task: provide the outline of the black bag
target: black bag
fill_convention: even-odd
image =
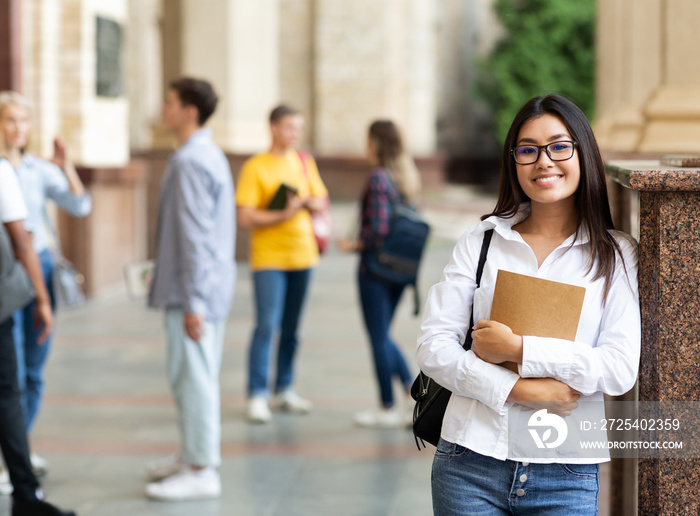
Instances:
[[[437,447],[440,436],[443,419],[451,395],[451,391],[441,386],[422,372],[419,373],[411,388],[411,396],[416,402],[413,414],[413,432],[417,447],[421,450],[419,439],[425,448],[425,441]],[[493,228],[484,233],[480,256],[476,273],[476,286],[479,287],[491,239],[493,235]],[[473,310],[464,345],[464,350],[469,350],[472,344]]]
[[[16,259],[10,237],[4,225],[0,222],[0,323],[5,322],[13,313],[16,310],[24,307],[31,302],[34,297],[34,292],[32,284],[28,275],[24,268]]]
[[[415,209],[405,204],[395,205],[390,231],[384,238],[379,248],[375,251],[366,253],[363,258],[368,271],[371,275],[393,283],[412,286],[414,291],[414,316],[419,314],[419,303],[417,285],[417,277],[421,259],[430,231],[430,226],[423,220]]]

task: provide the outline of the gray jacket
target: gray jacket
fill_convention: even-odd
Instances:
[[[187,312],[203,315],[208,319],[226,319],[231,306],[236,273],[235,264],[235,235],[236,227],[233,183],[230,168],[223,152],[213,143],[210,130],[200,129],[176,152],[170,156],[161,187],[157,237],[156,271],[149,298],[149,306],[179,308]]]

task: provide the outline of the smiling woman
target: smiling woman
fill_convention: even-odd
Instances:
[[[432,471],[434,515],[507,514],[516,506],[521,514],[597,515],[598,463],[607,459],[565,455],[543,456],[533,452],[525,458],[511,449],[509,417],[531,416],[544,408],[553,414],[568,415],[578,407],[578,401],[599,402],[593,406],[604,414],[603,395],[622,395],[635,384],[640,356],[640,321],[637,282],[636,244],[629,236],[614,230],[609,210],[602,159],[588,120],[577,106],[559,95],[533,98],[520,109],[510,127],[503,150],[497,207],[458,241],[441,280],[429,293],[418,339],[417,359],[422,371],[453,393],[445,415]],[[542,337],[536,329],[532,335],[517,335],[507,325],[489,319],[498,270],[584,287],[586,291],[575,340]],[[494,231],[480,285],[476,285],[476,266],[485,232]],[[461,347],[470,329],[471,314],[478,323],[473,326],[471,350]],[[517,362],[518,368],[504,367],[507,362]]]

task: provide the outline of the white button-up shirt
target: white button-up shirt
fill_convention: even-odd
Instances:
[[[637,247],[633,239],[624,233],[611,231],[622,251],[624,264],[617,255],[613,279],[606,302],[603,306],[604,278],[592,281],[595,270],[588,274],[590,245],[584,230],[575,243],[573,235],[552,252],[539,267],[535,253],[512,227],[529,216],[529,205],[510,219],[490,217],[466,232],[457,243],[440,282],[429,291],[419,335],[416,356],[422,372],[453,392],[443,422],[441,437],[481,454],[503,460],[508,458],[508,411],[514,404],[506,401],[518,378],[555,378],[582,393],[580,401],[603,401],[603,394],[621,395],[633,387],[638,373],[641,334],[637,279]],[[489,318],[498,269],[584,287],[586,291],[575,341],[523,335],[523,361],[518,374],[503,367],[485,362],[472,351],[463,349],[473,305],[474,322]],[[493,227],[494,231],[479,289],[476,289],[475,278],[484,232]],[[604,458],[598,459],[566,460],[530,458],[530,462],[602,462]]]

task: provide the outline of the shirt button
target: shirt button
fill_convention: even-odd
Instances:
[[[522,466],[525,467],[529,466],[529,462],[522,462]]]
[[[520,496],[524,496],[525,492],[523,489],[518,489],[516,492],[517,496],[522,497]]]
[[[519,477],[520,482],[522,483],[526,482],[527,479],[527,475],[523,474]]]

